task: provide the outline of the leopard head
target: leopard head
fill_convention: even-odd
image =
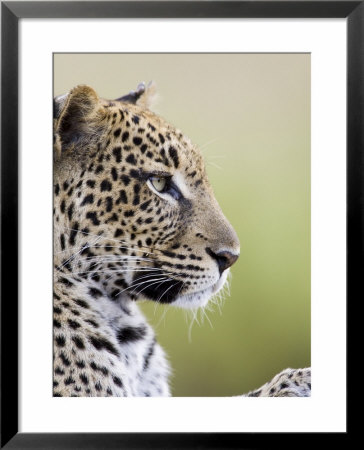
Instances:
[[[220,209],[208,180],[202,156],[198,148],[184,134],[147,108],[151,89],[139,84],[138,89],[119,99],[110,101],[99,98],[93,89],[87,86],[77,86],[68,93],[54,100],[55,202],[55,265],[57,270],[67,272],[96,284],[114,300],[147,298],[154,301],[192,308],[206,305],[210,297],[217,293],[225,283],[229,269],[239,256],[239,241],[234,230]]]

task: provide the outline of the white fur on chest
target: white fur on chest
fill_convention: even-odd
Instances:
[[[113,358],[114,371],[120,374],[125,392],[127,396],[170,396],[168,378],[170,371],[169,365],[162,349],[156,341],[154,332],[137,306],[134,302],[120,300],[116,302],[111,301],[107,296],[93,299],[88,296],[88,301],[92,309],[99,318],[100,327],[97,331],[104,335],[108,340],[112,340],[114,344],[118,349],[120,356]],[[122,338],[125,332],[125,343]]]

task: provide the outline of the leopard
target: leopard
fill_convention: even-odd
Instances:
[[[151,103],[155,93],[155,84],[140,83],[136,89],[114,100],[103,99],[88,85],[77,85],[66,94],[55,97],[53,105],[54,213],[53,386],[53,397],[145,397],[172,396],[169,381],[171,371],[168,359],[140,308],[140,300],[194,310],[204,307],[225,285],[231,267],[238,259],[241,250],[238,236],[220,208],[208,179],[201,151],[186,135],[151,110]],[[242,395],[242,397],[308,397],[311,391],[311,369],[286,369],[261,388]]]

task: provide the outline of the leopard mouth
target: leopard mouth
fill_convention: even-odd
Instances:
[[[222,288],[226,281],[229,270],[225,270],[216,282],[212,285],[206,288],[189,293],[181,294],[184,285],[184,281],[167,278],[162,271],[153,271],[136,273],[133,280],[133,285],[136,286],[133,292],[139,297],[143,297],[164,304],[172,304],[184,308],[195,308],[205,306],[210,298],[218,292]]]

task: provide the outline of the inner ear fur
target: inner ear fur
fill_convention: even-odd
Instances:
[[[54,98],[54,129],[56,150],[58,154],[68,150],[73,147],[76,142],[80,144],[87,144],[95,133],[96,122],[100,115],[101,108],[97,94],[91,87],[84,85],[79,85],[73,89],[67,94]]]
[[[139,106],[144,109],[152,109],[153,107],[157,102],[158,98],[157,91],[157,87],[154,81],[150,81],[146,87],[143,93],[138,99],[136,103]]]
[[[128,94],[118,98],[116,100],[121,102],[135,104],[143,109],[149,109],[156,103],[157,97],[157,93],[156,84],[151,80],[146,87],[144,82],[140,83],[135,90],[130,91]]]

